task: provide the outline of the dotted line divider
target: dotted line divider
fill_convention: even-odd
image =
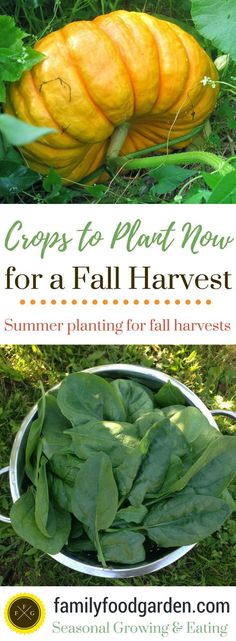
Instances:
[[[97,304],[108,305],[138,305],[172,305],[170,304],[179,305],[183,304],[186,305],[211,305],[213,300],[209,299],[203,300],[199,299],[193,300],[187,299],[183,300],[177,299],[173,300],[167,299],[162,300],[158,299],[151,300],[149,299],[145,299],[141,300],[137,299],[130,300],[126,299],[121,300],[115,299],[110,300],[106,299],[101,300],[95,299],[90,300],[84,299],[79,300],[77,299],[68,300],[64,299],[59,300],[53,299],[49,300],[43,299],[38,300],[34,299],[27,300],[25,299],[20,299],[19,304],[23,306],[28,303],[33,306],[34,305],[53,305],[51,306],[60,305],[82,305],[84,306],[88,304],[97,305]]]

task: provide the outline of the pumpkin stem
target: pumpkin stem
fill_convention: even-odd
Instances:
[[[129,122],[126,122],[121,125],[115,129],[111,137],[109,146],[107,152],[106,156],[106,160],[108,161],[116,159],[119,155],[119,153],[126,139],[129,130],[130,124]]]
[[[142,169],[155,169],[162,166],[172,165],[191,164],[198,163],[202,165],[208,165],[223,175],[227,174],[233,169],[229,162],[218,156],[212,153],[203,151],[191,151],[187,152],[141,158],[130,160],[125,157],[114,160],[115,165],[119,167],[121,166],[125,169],[131,170]]]

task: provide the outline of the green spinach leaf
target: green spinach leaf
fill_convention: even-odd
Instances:
[[[144,505],[140,505],[136,507],[130,505],[129,507],[118,510],[115,520],[112,525],[114,528],[117,524],[120,525],[126,523],[134,523],[139,524],[142,522],[148,511],[147,507]]]
[[[47,476],[46,468],[47,460],[45,457],[42,457],[37,482],[35,498],[35,520],[37,526],[44,536],[51,538],[55,531],[56,526],[56,522],[54,520],[54,530],[49,533],[47,529],[47,525],[49,513],[49,496]]]
[[[96,455],[89,457],[79,471],[76,480],[72,495],[72,511],[76,518],[88,528],[92,542],[96,545],[100,561],[104,564],[104,559],[99,540],[98,532],[101,530],[106,530],[112,523],[115,517],[118,507],[118,491],[113,474],[110,460],[106,454],[102,453],[97,453]]]
[[[71,506],[71,502],[72,486],[60,478],[55,476],[49,472],[48,475],[48,483],[50,492],[50,496],[57,505],[64,510],[68,512],[72,512]]]
[[[29,487],[26,493],[21,496],[12,506],[10,514],[11,522],[14,529],[18,535],[33,546],[49,554],[56,554],[61,551],[68,540],[71,526],[71,517],[69,513],[62,510],[57,506],[51,506],[53,513],[53,518],[49,514],[48,530],[50,534],[50,523],[52,519],[54,530],[54,518],[56,522],[55,534],[50,538],[44,536],[37,526],[35,519],[35,499],[33,487]]]
[[[112,381],[111,385],[113,388],[121,398],[125,407],[127,419],[128,421],[133,422],[142,414],[145,412],[151,411],[153,408],[153,401],[148,392],[143,386],[136,382],[130,380],[122,379],[117,379]]]
[[[82,525],[74,516],[72,519],[72,522],[70,536],[70,541],[76,539],[81,538],[79,537],[83,536],[84,532]]]
[[[94,418],[99,420],[105,419],[113,421],[126,421],[124,405],[120,396],[107,381],[97,375],[85,373],[70,374],[62,383],[58,392],[57,399],[60,410],[73,425],[77,425],[88,421]]]
[[[169,488],[169,493],[178,492],[185,488],[188,485],[199,490],[199,494],[202,486],[203,492],[218,496],[229,483],[235,471],[236,437],[228,436],[221,436],[210,443],[203,453],[186,472],[183,477],[176,481]]]
[[[172,405],[165,407],[162,408],[163,415],[167,418],[171,418],[173,416],[177,413],[183,410],[183,405],[177,404],[178,405],[174,404],[176,405]]]
[[[152,491],[157,491],[162,484],[166,475],[169,466],[172,446],[170,436],[170,423],[167,419],[158,425],[156,429],[152,431],[153,436],[147,454],[142,463],[139,473],[129,496],[129,500],[131,504],[137,506],[142,503],[147,492]]]
[[[135,425],[138,432],[140,438],[144,438],[143,437],[146,433],[153,425],[158,423],[164,420],[165,416],[163,411],[157,408],[145,413],[137,419],[134,424]]]
[[[226,436],[220,436],[215,443],[215,448],[212,446],[212,454],[214,451],[214,458],[209,457],[209,461],[193,476],[187,486],[193,488],[197,494],[206,494],[220,497],[222,493],[233,479],[235,474],[236,464],[236,437]]]
[[[95,421],[93,420],[85,425],[76,426],[70,433],[73,443],[74,451],[78,458],[86,460],[91,454],[102,451],[110,457],[113,468],[123,463],[126,453],[130,454],[138,442],[135,438],[125,434],[120,429],[116,429],[117,425],[118,424],[104,421]],[[113,424],[114,429],[111,428]]]
[[[188,492],[182,492],[172,498],[155,505],[144,520],[144,526],[150,539],[155,541],[161,547],[174,547],[196,543],[213,532],[218,529],[229,515],[231,510],[225,501],[211,496],[196,496]]]
[[[184,406],[185,397],[175,384],[168,382],[155,394],[137,381],[128,379],[107,380],[89,373],[71,374],[63,381],[57,393],[53,391],[40,399],[37,418],[31,424],[26,448],[25,471],[32,484],[13,506],[11,512],[12,524],[16,532],[34,546],[50,554],[56,554],[65,546],[66,553],[81,558],[97,558],[105,568],[107,562],[122,564],[139,564],[145,559],[145,536],[164,548],[195,543],[220,527],[236,505],[227,489],[235,473],[236,437],[221,435],[196,407]]]
[[[30,480],[35,484],[37,476],[36,478],[35,459],[32,463],[32,458],[36,451],[38,446],[38,442],[41,435],[45,414],[46,404],[46,398],[43,386],[41,386],[42,392],[42,396],[38,404],[38,415],[36,419],[31,424],[26,446],[25,461],[25,469],[26,473]]]
[[[143,545],[145,538],[143,535],[137,532],[131,532],[133,531],[128,529],[126,530],[121,530],[117,532],[104,534],[101,538],[101,545],[104,557],[106,561],[116,562],[119,564],[134,564],[143,562],[145,559],[145,550]]]
[[[77,473],[84,461],[79,460],[75,455],[71,454],[55,454],[50,460],[49,464],[49,468],[52,474],[62,480],[69,485],[73,486],[77,475]]]
[[[155,395],[155,400],[158,406],[162,408],[163,407],[175,405],[177,404],[186,405],[186,401],[185,397],[179,388],[175,385],[170,382],[165,383]]]
[[[171,422],[178,427],[184,435],[191,449],[194,461],[200,456],[207,446],[221,436],[219,431],[214,428],[209,422],[207,418],[195,407],[187,407],[174,414],[171,418]]]
[[[114,475],[117,482],[118,487],[119,491],[121,497],[126,497],[129,493],[131,489],[141,464],[143,456],[139,445],[131,450],[126,449],[123,453],[123,459],[121,464],[117,466],[114,470]]]
[[[87,552],[96,552],[96,548],[95,546],[90,539],[84,537],[80,537],[76,539],[70,539],[66,548],[66,552],[67,551],[73,554]]]
[[[45,408],[45,412],[42,429],[43,451],[47,458],[50,459],[56,454],[64,454],[71,451],[72,447],[72,443],[69,431],[72,427],[70,423],[61,412],[58,406],[56,398],[52,394],[47,394],[45,400],[46,404]],[[67,430],[67,434],[63,433]]]

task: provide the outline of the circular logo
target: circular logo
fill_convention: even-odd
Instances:
[[[11,598],[8,602],[5,609],[5,618],[9,627],[16,632],[21,633],[30,633],[36,631],[42,624],[45,618],[45,607],[39,598],[33,595],[23,593],[25,594],[19,594]]]

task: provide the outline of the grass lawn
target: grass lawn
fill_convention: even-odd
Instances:
[[[0,346],[0,468],[8,464],[13,440],[24,416],[40,395],[38,382],[42,380],[46,390],[61,380],[65,374],[95,365],[118,362],[139,364],[159,369],[177,378],[191,388],[209,408],[235,409],[236,389],[236,351],[234,346],[146,346],[142,345],[116,346],[79,346],[14,346]],[[234,585],[236,577],[236,529],[235,522],[232,517],[220,531],[206,539],[185,557],[169,567],[159,572],[139,578],[123,580],[107,580],[106,585]],[[104,585],[104,580],[72,571],[57,563],[45,554],[31,547],[16,536],[10,526],[0,523],[0,579],[2,585]],[[11,501],[6,477],[1,477],[1,512],[8,513]],[[219,426],[227,433],[232,433],[236,428],[228,419],[217,419]]]

